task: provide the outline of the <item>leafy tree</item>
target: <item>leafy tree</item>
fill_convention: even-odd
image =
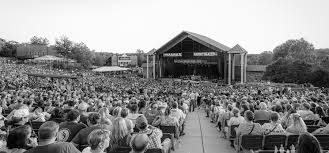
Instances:
[[[46,38],[35,36],[33,36],[30,40],[30,42],[28,43],[35,45],[49,45],[49,40]]]
[[[108,58],[107,57],[105,65],[108,66],[112,66],[112,56]]]
[[[307,61],[299,60],[294,60],[290,58],[292,57],[288,57],[284,58],[281,58],[277,60],[273,63],[269,65],[268,66],[264,75],[265,80],[270,80],[276,82],[297,83],[305,83],[310,81],[309,76],[308,78],[309,75],[312,71],[312,64],[305,62]]]
[[[59,54],[65,57],[69,57],[73,50],[74,44],[74,42],[69,39],[69,38],[65,36],[61,36],[60,38],[56,38],[55,41],[55,48]]]
[[[19,44],[18,42],[14,41],[7,41],[9,42],[5,42],[4,46],[2,46],[0,54],[0,56],[11,57],[15,57],[16,55],[16,51]]]
[[[302,38],[300,39],[289,40],[279,46],[276,47],[273,51],[273,61],[275,61],[279,59],[281,57],[283,58],[289,56],[293,57],[295,59],[305,60],[305,61],[313,63],[315,58],[314,46],[313,45]]]
[[[72,49],[72,51],[70,55],[71,58],[76,60],[79,64],[80,62],[82,66],[86,68],[90,67],[92,64],[92,60],[94,57],[94,55],[87,46],[87,45],[82,42],[78,43],[75,43]]]
[[[258,60],[258,64],[263,65],[267,65],[271,63],[272,61],[273,53],[270,51],[265,51],[261,53]]]
[[[248,54],[247,57],[247,64],[250,65],[259,65],[259,59],[260,55],[258,54]]]
[[[137,56],[137,64],[140,68],[142,65],[146,60],[146,56],[143,50],[139,49],[138,48],[136,52]]]

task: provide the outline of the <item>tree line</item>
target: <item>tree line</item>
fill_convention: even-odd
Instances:
[[[329,49],[315,49],[313,44],[310,43],[302,38],[300,39],[295,39],[289,40],[278,46],[274,48],[273,53],[273,58],[271,62],[267,67],[263,79],[281,83],[296,83],[300,84],[309,83],[319,87],[329,87]]]
[[[81,42],[75,42],[71,40],[66,36],[62,36],[55,39],[55,44],[53,45],[57,51],[57,53],[64,57],[69,59],[73,59],[80,63],[83,68],[89,68],[94,65],[97,66],[111,66],[112,63],[111,58],[114,54],[109,52],[96,52],[95,50],[91,50],[85,43]],[[44,37],[34,36],[26,43],[19,43],[15,41],[7,41],[4,39],[0,38],[0,56],[9,57],[16,57],[16,52],[17,48],[20,44],[43,45],[49,46],[50,44],[48,39]],[[146,62],[146,55],[143,50],[137,49],[136,53],[129,53],[126,55],[137,55],[137,60],[138,66],[141,66],[143,62]],[[63,67],[62,65],[58,67]]]

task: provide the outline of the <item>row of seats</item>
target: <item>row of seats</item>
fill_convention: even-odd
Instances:
[[[277,149],[278,147],[279,149],[281,145],[286,149],[290,149],[291,145],[297,146],[298,140],[299,135],[265,135],[267,136],[259,135],[244,135],[240,137],[238,144],[237,150],[240,150],[240,148],[250,150],[274,150],[276,145]],[[329,135],[315,135],[315,136],[318,140],[323,150],[329,150]]]
[[[163,133],[162,141],[163,141],[168,138],[171,140],[171,147],[170,147],[169,151],[170,153],[170,149],[175,150],[175,143],[176,143],[174,135],[175,135],[176,131],[176,127],[174,126],[159,126],[160,129]],[[32,128],[36,133],[38,133],[37,132],[39,128],[44,122],[31,122]],[[131,150],[131,148],[121,147],[123,148],[119,148],[117,152],[120,153],[129,153]],[[162,153],[163,151],[164,150],[158,149],[150,149],[145,153]],[[89,146],[87,145],[81,145],[80,147],[79,145],[79,150],[81,151],[85,148]],[[138,132],[139,131],[135,131],[135,132],[131,134],[133,134]]]

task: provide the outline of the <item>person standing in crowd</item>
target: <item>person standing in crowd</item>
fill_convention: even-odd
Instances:
[[[72,143],[64,142],[56,142],[57,134],[59,130],[59,125],[55,122],[51,121],[47,121],[40,126],[38,136],[39,141],[39,145],[34,148],[32,148],[25,152],[26,153],[80,153],[80,152]]]

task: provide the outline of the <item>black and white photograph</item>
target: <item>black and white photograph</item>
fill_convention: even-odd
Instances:
[[[0,153],[329,153],[329,0],[0,0]]]

